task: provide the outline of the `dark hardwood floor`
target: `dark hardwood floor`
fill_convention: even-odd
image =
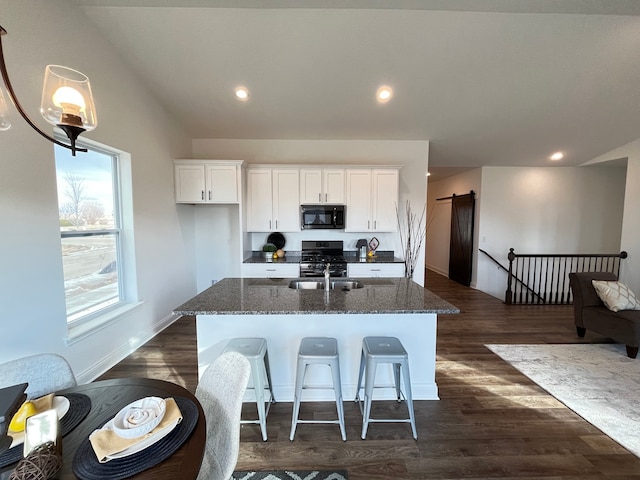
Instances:
[[[364,441],[359,436],[361,421],[359,410],[353,402],[345,401],[348,441],[342,442],[336,425],[298,425],[294,442],[288,440],[292,403],[276,403],[268,416],[268,442],[263,442],[257,425],[243,425],[237,470],[298,469],[347,469],[350,480],[405,479],[530,479],[563,480],[640,479],[640,460],[562,404],[486,348],[484,344],[557,343],[607,342],[605,338],[588,333],[583,340],[576,335],[570,306],[508,306],[488,295],[459,285],[433,272],[427,272],[426,287],[461,309],[460,315],[439,315],[438,326],[436,379],[441,401],[415,401],[419,441],[413,441],[408,424],[372,424]],[[183,317],[108,372],[102,378],[138,376],[166,379],[186,386],[193,391],[198,380],[194,318]],[[302,414],[319,418],[335,418],[335,404],[328,402],[303,403]],[[395,402],[381,402],[380,408],[390,411],[398,407]],[[255,405],[245,404],[246,413],[252,413]]]

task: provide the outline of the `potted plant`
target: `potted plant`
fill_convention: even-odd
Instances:
[[[273,254],[277,251],[277,247],[274,244],[270,243],[266,243],[262,248],[263,254],[266,259],[273,259]]]

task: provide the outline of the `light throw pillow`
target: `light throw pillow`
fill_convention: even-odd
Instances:
[[[592,284],[598,296],[609,310],[616,312],[623,310],[640,310],[640,302],[635,295],[624,283],[617,281],[604,281],[592,280]]]

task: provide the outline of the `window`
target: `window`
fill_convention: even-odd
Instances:
[[[74,157],[68,149],[55,145],[55,152],[59,214],[67,316],[69,324],[91,318],[123,302],[125,298],[123,259],[123,238],[121,198],[120,157],[119,152],[93,146],[83,142],[81,147],[88,148],[88,153],[79,153]]]

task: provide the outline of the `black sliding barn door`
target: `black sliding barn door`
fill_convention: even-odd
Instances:
[[[457,196],[453,195],[452,199],[451,222],[450,248],[449,269],[449,278],[465,286],[470,286],[472,271],[475,198],[473,190],[470,194]]]

